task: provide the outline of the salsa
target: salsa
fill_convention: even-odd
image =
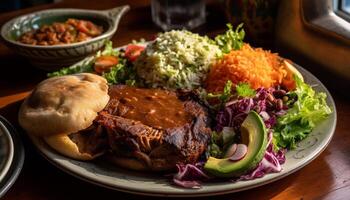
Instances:
[[[57,45],[68,44],[85,41],[98,36],[103,33],[103,28],[95,24],[90,21],[71,18],[64,22],[55,22],[50,25],[42,25],[39,29],[27,32],[21,35],[18,41],[25,44],[38,45],[48,46],[49,45]]]

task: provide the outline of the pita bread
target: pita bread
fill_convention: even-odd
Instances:
[[[28,133],[37,136],[50,136],[65,133],[73,133],[86,128],[90,126],[97,115],[97,112],[101,111],[107,104],[109,100],[107,81],[103,77],[88,73],[83,73],[77,74],[50,78],[40,83],[24,101],[19,112],[19,123]]]

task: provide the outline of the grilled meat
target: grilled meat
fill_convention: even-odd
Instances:
[[[114,155],[119,157],[135,159],[144,165],[145,169],[158,171],[174,169],[177,163],[195,163],[205,150],[210,136],[209,120],[207,112],[202,106],[189,98],[183,101],[179,99],[176,93],[164,90],[156,89],[143,89],[125,86],[111,86],[109,93],[111,99],[104,111],[100,112],[95,121],[107,130],[109,145]]]

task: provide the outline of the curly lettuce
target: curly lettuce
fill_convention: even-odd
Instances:
[[[332,111],[329,107],[326,102],[326,94],[322,92],[318,93],[314,91],[312,87],[302,81],[299,77],[295,76],[294,78],[296,82],[296,90],[288,93],[289,97],[296,97],[297,100],[291,105],[286,114],[278,118],[277,124],[274,130],[274,141],[275,147],[280,148],[286,148],[291,149],[295,148],[297,142],[304,139],[313,129],[316,125],[318,123],[329,116]]]
[[[136,73],[134,67],[129,65],[127,59],[123,57],[119,57],[119,63],[112,67],[110,71],[103,73],[102,76],[106,79],[109,84],[124,84],[124,83],[128,85],[133,86],[136,84]]]

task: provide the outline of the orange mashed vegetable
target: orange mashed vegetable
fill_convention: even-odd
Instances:
[[[244,44],[240,50],[234,50],[224,56],[213,64],[208,75],[206,82],[206,88],[208,92],[215,93],[223,91],[224,86],[228,80],[232,81],[233,86],[242,82],[249,83],[252,88],[255,89],[262,87],[266,88],[276,86],[281,84],[283,80],[287,75],[287,71],[282,67],[283,59],[276,54],[264,50],[260,48],[253,48],[248,44]]]

